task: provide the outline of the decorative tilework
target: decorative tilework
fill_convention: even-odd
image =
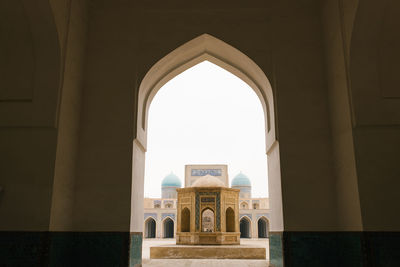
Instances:
[[[283,267],[283,250],[282,237],[282,233],[280,232],[270,232],[269,235],[269,242],[270,258],[270,262],[272,266],[277,267]]]
[[[222,174],[222,169],[192,169],[191,172],[191,176],[203,176],[207,175],[216,176],[221,176]]]
[[[362,248],[362,234],[359,232],[283,232],[283,254],[285,266],[301,267],[299,266],[317,267],[321,266],[328,267],[347,266],[351,267],[374,266],[399,266],[397,265],[371,265],[363,263]]]
[[[132,267],[139,267],[141,266],[142,258],[142,250],[143,234],[142,232],[138,232],[136,233],[131,233],[130,243],[131,241],[130,248],[130,262],[129,266]]]
[[[157,213],[144,213],[144,220],[145,220],[149,217],[153,217],[153,219],[157,220]]]
[[[250,218],[252,221],[252,214],[240,214],[240,219],[242,219],[242,217],[246,216]]]
[[[270,219],[269,214],[264,213],[262,214],[256,214],[257,221],[260,217],[264,217],[267,218],[269,220]]]
[[[162,220],[163,220],[167,217],[169,217],[173,219],[174,221],[175,219],[175,214],[173,213],[162,213],[161,218],[162,216]]]

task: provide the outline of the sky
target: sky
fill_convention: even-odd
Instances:
[[[161,182],[164,177],[172,172],[178,176],[184,187],[184,165],[189,164],[228,164],[229,182],[241,171],[251,179],[253,197],[268,197],[267,168],[267,158],[265,148],[265,127],[264,114],[261,103],[254,90],[238,77],[210,62],[204,61],[183,72],[168,82],[158,91],[149,108],[147,149],[145,171],[145,197],[161,198]]]

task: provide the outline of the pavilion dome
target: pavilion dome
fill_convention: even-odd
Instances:
[[[193,183],[191,187],[225,187],[224,183],[219,179],[213,176],[209,175],[206,175],[198,179]]]
[[[180,188],[181,186],[181,182],[178,176],[171,172],[172,173],[164,177],[163,181],[162,179],[161,187],[176,187]]]
[[[231,186],[251,186],[251,184],[250,180],[246,175],[241,172],[235,176],[231,183]]]

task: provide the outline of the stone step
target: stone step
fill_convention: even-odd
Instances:
[[[266,248],[264,247],[249,245],[220,245],[216,246],[212,245],[162,245],[160,246],[156,246],[150,247],[150,259],[251,259],[266,260]]]
[[[218,259],[144,259],[142,265],[144,267],[205,267],[203,266],[212,267],[268,267],[269,265],[268,260],[246,260]]]

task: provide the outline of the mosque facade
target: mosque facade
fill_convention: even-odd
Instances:
[[[270,215],[269,198],[252,198],[251,193],[251,181],[249,177],[241,172],[232,179],[230,186],[227,171],[227,165],[185,165],[185,187],[191,187],[193,183],[200,178],[209,175],[216,177],[227,187],[240,190],[239,197],[239,214],[240,238],[268,238]],[[176,189],[183,187],[180,178],[173,173],[171,173],[163,178],[161,185],[161,198],[144,198],[144,238],[175,238],[175,234],[177,229],[177,193]]]

